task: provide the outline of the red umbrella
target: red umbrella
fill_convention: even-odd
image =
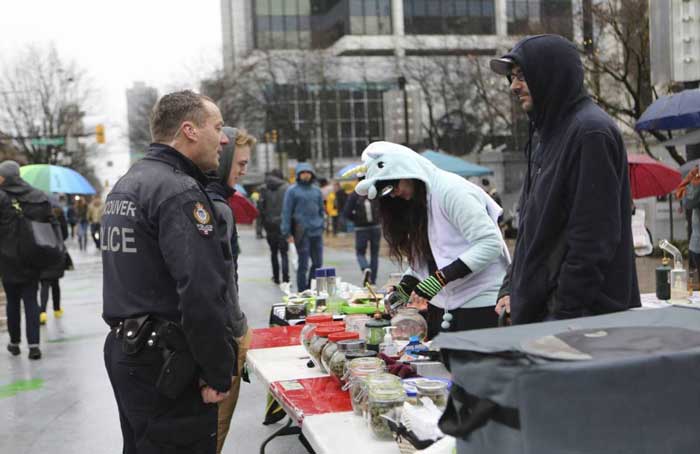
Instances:
[[[237,191],[228,200],[229,204],[233,211],[235,217],[236,223],[243,224],[252,224],[259,214],[259,212],[253,203]]]
[[[633,199],[638,199],[653,196],[662,196],[667,194],[674,190],[681,182],[681,175],[679,171],[663,163],[652,158],[645,154],[628,154],[629,175]]]

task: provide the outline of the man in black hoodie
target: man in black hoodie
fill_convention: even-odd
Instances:
[[[513,261],[500,292],[496,311],[509,310],[514,324],[579,317],[614,312],[640,306],[640,301],[631,233],[630,193],[627,158],[622,137],[613,120],[587,96],[583,83],[583,68],[578,52],[572,43],[558,35],[541,35],[524,38],[507,54],[491,61],[491,68],[511,81],[510,89],[530,118],[530,140],[526,148],[528,168],[520,202],[520,225]],[[532,139],[536,131],[540,142],[535,146]]]
[[[276,284],[280,284],[280,260],[281,262],[282,278],[282,282],[289,282],[288,245],[286,238],[282,236],[280,228],[281,224],[281,215],[284,198],[288,186],[279,170],[275,169],[267,174],[265,180],[265,187],[261,192],[261,197],[259,201],[259,205],[261,221],[266,233],[266,237],[270,250],[273,275],[272,279]],[[281,260],[277,259],[279,254]]]
[[[41,359],[40,347],[39,308],[37,300],[37,293],[41,270],[34,267],[25,261],[26,257],[7,257],[0,252],[0,273],[7,298],[7,319],[10,341],[7,347],[8,351],[15,356],[20,354],[21,328],[21,306],[23,301],[24,305],[26,331],[30,359]],[[44,222],[49,221],[52,215],[50,204],[47,195],[26,183],[20,176],[20,168],[16,161],[9,161],[0,162],[0,248],[3,252],[8,247],[16,246],[18,232],[14,230],[18,214],[17,208],[29,219]]]

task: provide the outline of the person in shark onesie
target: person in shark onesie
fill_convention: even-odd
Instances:
[[[371,199],[379,197],[380,217],[384,236],[388,243],[392,257],[400,263],[408,265],[399,284],[393,288],[393,297],[424,312],[428,323],[428,337],[432,338],[442,330],[455,331],[493,327],[497,326],[497,316],[494,311],[498,292],[510,260],[507,250],[496,221],[503,210],[480,187],[455,174],[443,171],[411,149],[398,144],[387,142],[374,142],[365,149],[362,156],[367,177],[356,186],[356,192]]]

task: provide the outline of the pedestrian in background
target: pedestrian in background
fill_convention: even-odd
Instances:
[[[235,410],[240,390],[241,378],[246,356],[252,337],[245,315],[241,309],[239,301],[238,272],[237,262],[240,251],[235,215],[227,200],[234,194],[236,186],[246,174],[252,151],[257,141],[244,130],[230,127],[226,127],[222,129],[228,140],[228,144],[224,145],[220,157],[219,167],[215,179],[207,186],[207,191],[213,202],[215,210],[229,239],[229,245],[234,264],[228,287],[227,296],[233,322],[233,335],[238,346],[237,365],[237,372],[232,379],[231,387],[228,397],[218,403],[217,453],[221,452],[229,430],[232,417]]]
[[[0,273],[7,300],[6,305],[7,323],[10,339],[7,349],[13,356],[20,355],[21,331],[21,310],[22,302],[24,307],[26,334],[29,351],[28,358],[36,360],[41,358],[39,320],[39,306],[37,300],[37,293],[41,270],[28,264],[29,257],[9,257],[4,254],[0,259]],[[46,222],[51,220],[52,212],[48,198],[44,193],[25,182],[20,176],[20,166],[14,161],[9,160],[0,163],[0,249],[4,252],[17,245],[17,231],[13,229],[17,224],[17,210],[21,210],[22,216],[35,221]]]
[[[57,319],[62,317],[64,312],[61,306],[61,296],[59,280],[63,277],[65,272],[72,263],[69,259],[67,250],[63,260],[49,267],[42,270],[40,276],[40,325],[47,323],[47,315],[46,311],[50,292],[54,311],[54,317]],[[52,204],[52,210],[54,217],[59,223],[63,241],[65,242],[68,234],[67,223],[60,203]]]
[[[326,232],[330,232],[334,236],[336,236],[338,231],[338,219],[339,214],[337,206],[336,194],[334,190],[329,192],[328,196],[324,200],[325,209],[325,213],[327,217],[326,224]]]
[[[254,222],[255,230],[257,239],[263,239],[264,237],[263,232],[263,228],[261,220],[259,214],[259,207],[260,193],[257,187],[251,194],[250,198],[256,208],[257,212]]]
[[[77,213],[76,212],[75,202],[69,198],[66,203],[66,210],[65,210],[67,222],[70,228],[70,238],[73,239],[76,237]]]
[[[310,164],[303,162],[296,165],[296,183],[286,191],[283,203],[281,231],[288,242],[294,242],[298,254],[297,289],[300,292],[309,288],[311,279],[314,275],[316,270],[322,266],[323,258],[323,244],[324,210],[322,194],[320,189],[313,182],[315,176],[313,168]],[[309,259],[311,259],[311,266],[309,270]]]
[[[357,260],[363,275],[363,286],[367,283],[374,285],[377,279],[381,233],[379,207],[377,199],[371,200],[366,196],[361,196],[354,192],[349,195],[342,217],[353,222],[355,235],[355,248]],[[370,253],[370,260],[368,261],[366,256],[368,245]],[[360,177],[361,182],[365,177]]]
[[[333,182],[333,188],[335,196],[334,204],[335,210],[338,214],[336,216],[333,220],[333,232],[335,236],[339,232],[345,232],[346,230],[345,219],[344,221],[343,213],[344,209],[348,196],[344,189],[339,182]]]
[[[261,190],[260,209],[260,215],[266,234],[268,245],[270,250],[272,271],[273,274],[272,279],[275,284],[280,284],[280,264],[281,266],[281,272],[282,282],[289,282],[289,273],[288,244],[286,238],[281,233],[282,209],[285,194],[288,188],[287,182],[283,179],[281,171],[274,169],[266,174],[265,181],[265,187]]]
[[[99,195],[95,195],[89,205],[87,215],[90,228],[90,233],[95,245],[96,250],[100,251],[100,237],[101,219],[103,215],[104,205],[100,196]]]
[[[510,312],[513,324],[520,324],[610,313],[641,306],[631,228],[631,197],[627,157],[623,137],[614,120],[590,99],[584,85],[584,71],[579,52],[574,44],[559,35],[540,35],[523,38],[503,57],[491,60],[491,70],[507,77],[512,92],[530,119],[530,139],[526,148],[528,163],[526,177],[519,204],[520,212],[519,231],[512,264],[501,288],[497,310]],[[537,132],[540,143],[534,148],[533,136]]]
[[[187,453],[212,454],[216,452],[218,408],[216,404],[227,397],[237,368],[233,323],[228,293],[236,289],[229,284],[233,271],[228,232],[216,221],[212,204],[204,189],[208,181],[205,172],[218,170],[220,149],[229,142],[222,132],[223,120],[220,111],[211,99],[188,90],[164,95],[154,106],[150,121],[152,140],[145,157],[134,164],[114,186],[105,203],[101,237],[109,236],[102,249],[103,275],[103,319],[111,328],[104,345],[105,364],[117,403],[124,443],[123,453]]]
[[[89,225],[88,216],[88,206],[85,198],[81,197],[76,203],[77,232],[79,247],[80,251],[86,251],[87,247],[87,238]]]

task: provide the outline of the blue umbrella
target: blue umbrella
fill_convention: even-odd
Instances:
[[[453,156],[443,153],[429,150],[421,153],[420,154],[429,160],[440,169],[454,173],[463,177],[473,177],[493,174],[492,169],[474,164],[458,157]]]
[[[20,175],[25,181],[36,188],[45,192],[92,195],[96,193],[95,189],[92,186],[83,176],[70,168],[46,164],[34,164],[20,167]]]
[[[700,90],[696,89],[689,89],[681,92],[659,98],[650,105],[635,124],[635,129],[639,131],[648,130],[674,130],[700,127]]]
[[[344,178],[343,175],[348,172],[356,168],[357,167],[362,165],[362,163],[353,163],[346,165],[336,172],[335,177],[338,178]],[[353,175],[348,179],[353,179],[357,177],[357,175]]]

